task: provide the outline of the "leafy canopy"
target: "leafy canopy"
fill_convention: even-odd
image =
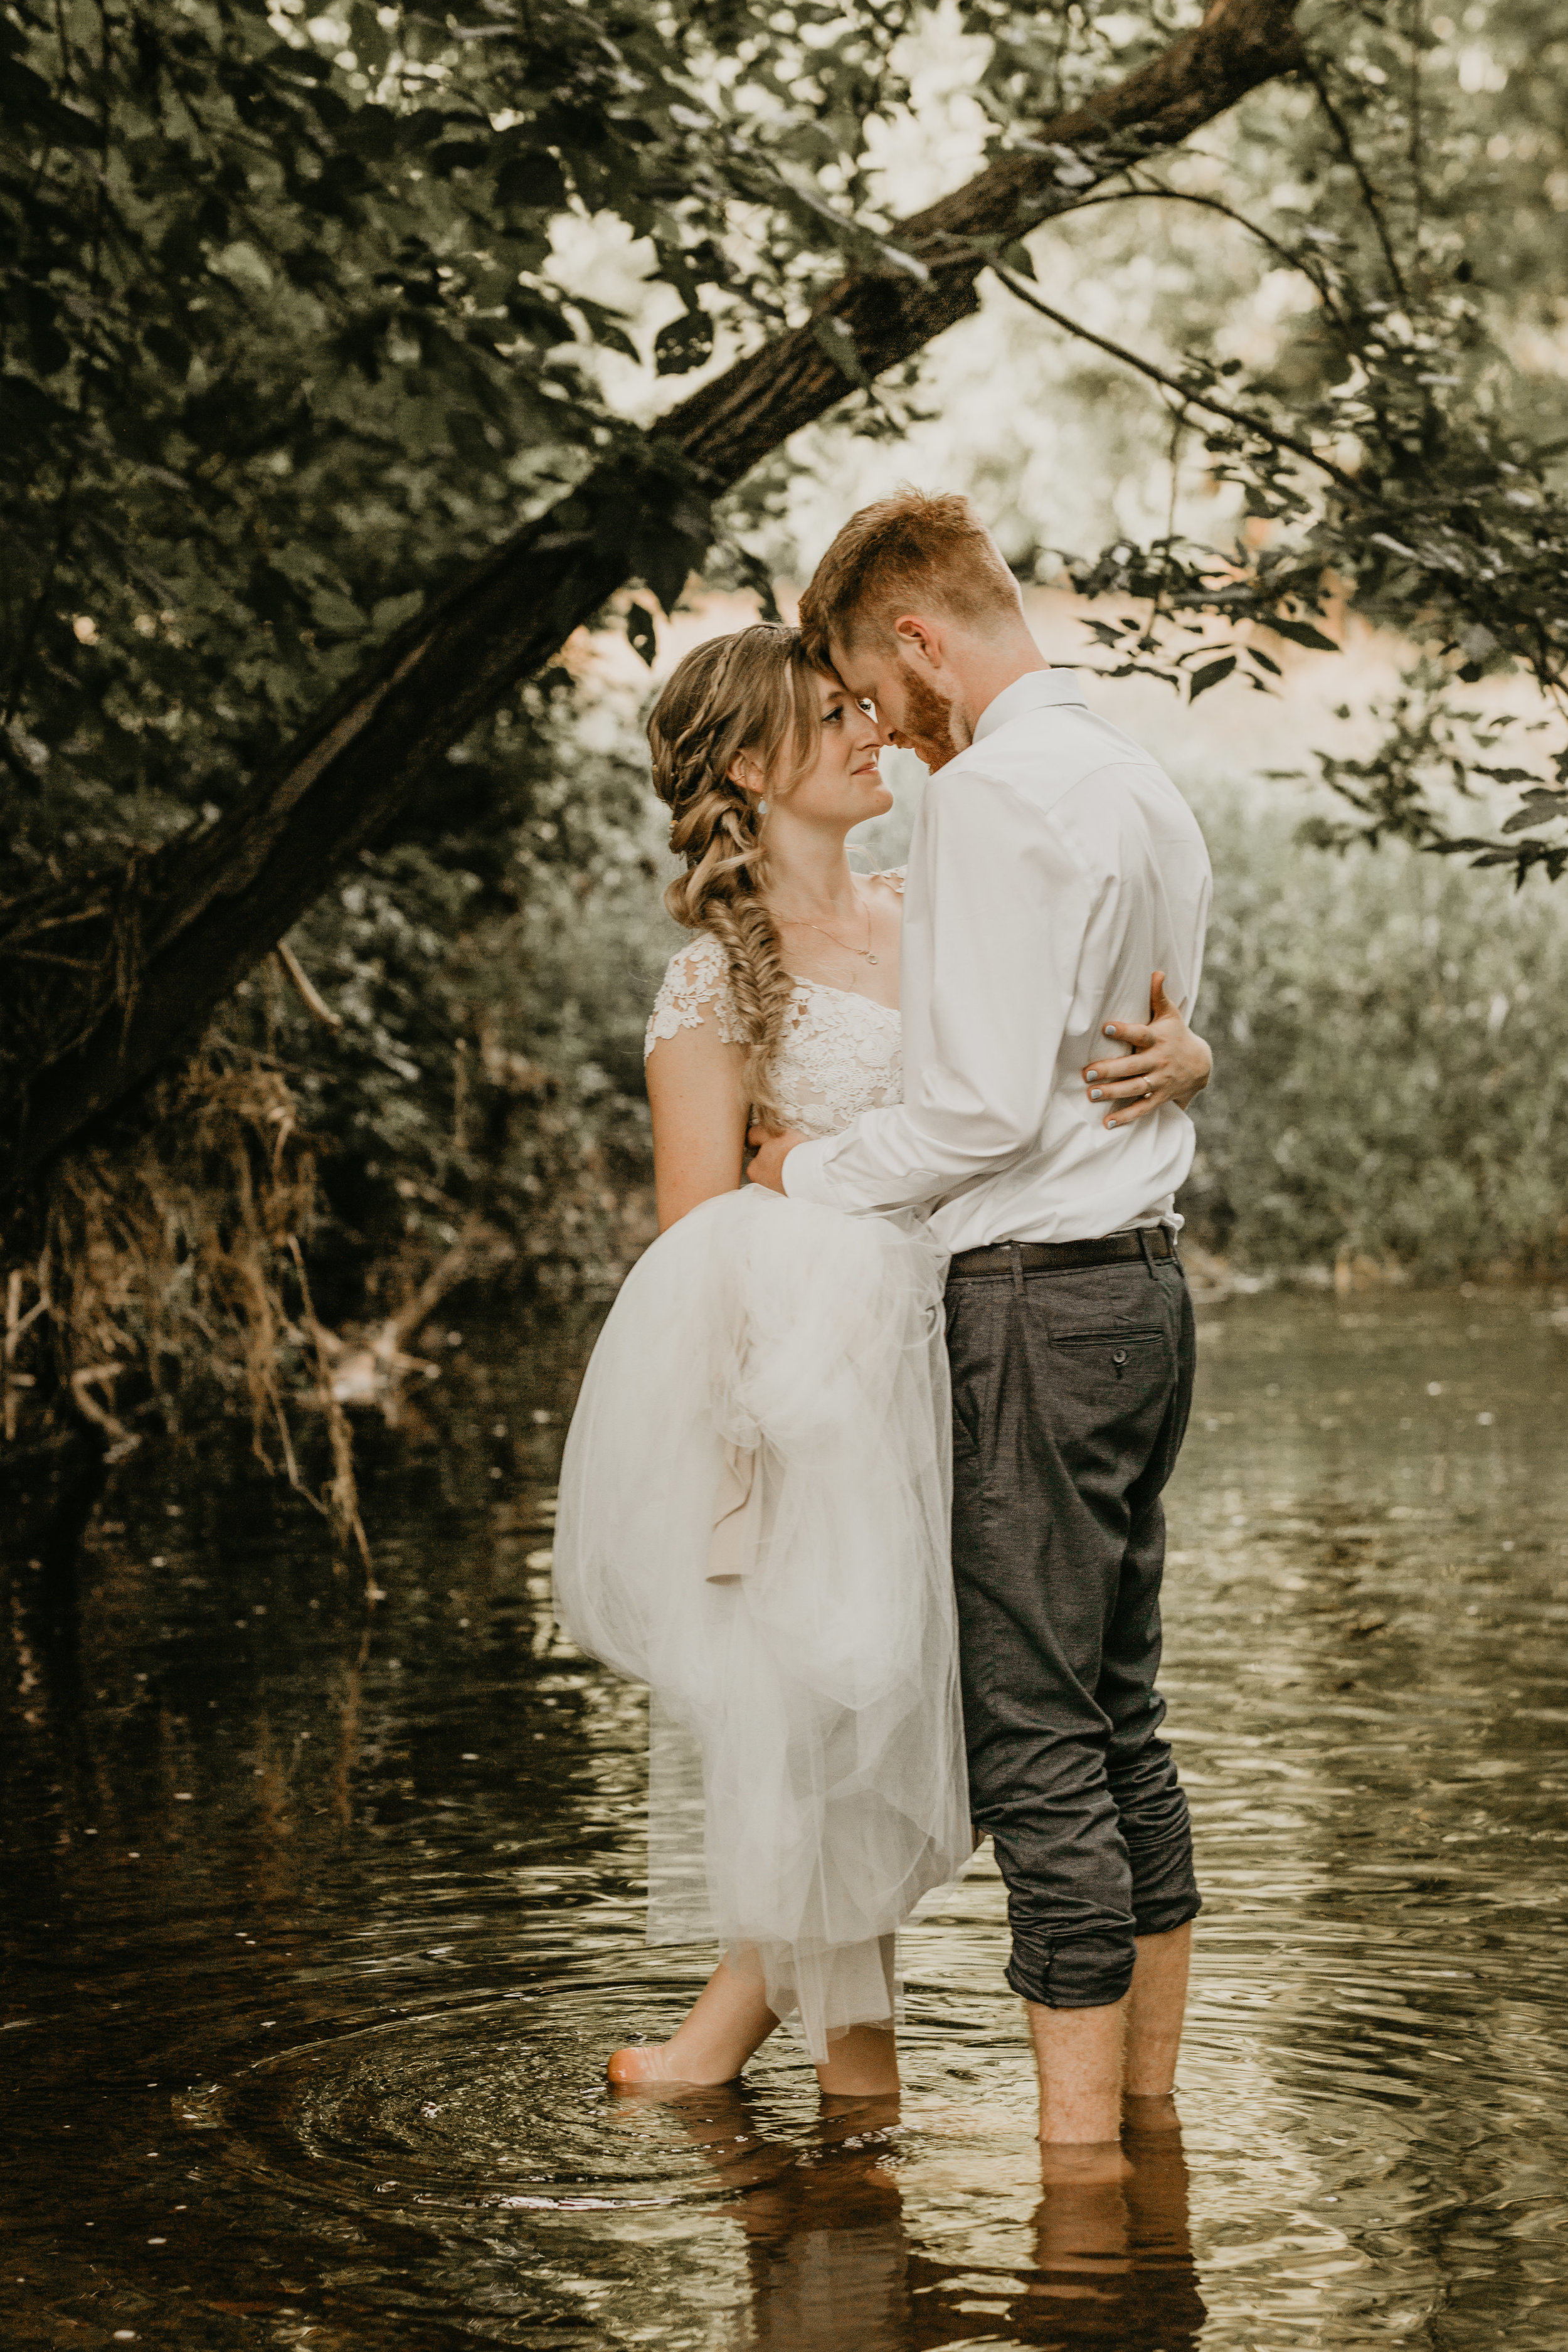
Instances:
[[[605,6],[470,0],[440,16],[355,4],[305,21],[298,1],[15,0],[0,16],[0,94],[7,134],[0,183],[5,424],[0,743],[23,811],[13,881],[72,836],[146,840],[225,797],[424,596],[552,501],[631,425],[602,394],[604,356],[650,357],[659,374],[680,375],[709,358],[718,319],[773,322],[859,240],[867,120],[900,95],[889,53],[907,12],[873,5],[755,7],[742,0],[613,0]],[[571,216],[625,224],[668,312],[646,354],[616,309],[564,284],[553,226]]]
[[[903,267],[873,165],[909,108],[907,33],[942,26],[980,43],[973,85],[994,152],[1163,47],[1197,11],[963,1],[941,17],[910,1],[609,0],[604,7],[469,0],[440,16],[353,3],[306,19],[301,0],[11,0],[0,14],[5,440],[0,749],[12,790],[8,885],[175,831],[268,759],[381,635],[653,419],[657,389],[797,319],[844,266]],[[1221,358],[1194,277],[1181,361],[1152,366],[1178,460],[1201,467],[1240,513],[1240,535],[1218,549],[1170,535],[1073,562],[1078,584],[1122,605],[1096,625],[1118,667],[1152,668],[1194,693],[1278,675],[1278,639],[1324,647],[1347,610],[1405,635],[1415,657],[1381,751],[1324,771],[1355,807],[1351,828],[1559,873],[1568,856],[1568,782],[1560,722],[1568,596],[1561,374],[1521,355],[1558,333],[1555,258],[1568,189],[1565,37],[1547,0],[1482,0],[1458,18],[1323,2],[1300,16],[1311,61],[1188,152],[1129,167],[1083,205],[1183,206],[1253,242],[1259,267],[1298,273],[1312,299],[1263,367]],[[635,239],[643,285],[630,308],[597,298],[563,261],[563,229]],[[1495,709],[1474,727],[1454,692],[1511,667],[1540,688],[1542,732],[1513,752]],[[1528,788],[1499,835],[1456,831],[1448,786]],[[634,550],[636,569],[669,602],[702,540]],[[997,274],[1037,305],[1029,247],[1012,247]],[[758,510],[761,489],[731,502],[731,573]],[[847,404],[868,430],[899,413],[870,389]],[[638,604],[629,626],[646,654],[652,625]]]
[[[1558,256],[1568,199],[1568,39],[1558,14],[1532,0],[1497,0],[1455,17],[1356,7],[1326,8],[1305,23],[1310,63],[1294,86],[1253,110],[1217,173],[1189,152],[1132,171],[1096,205],[1194,208],[1251,242],[1258,268],[1293,274],[1306,297],[1267,364],[1222,358],[1224,317],[1194,335],[1204,288],[1189,279],[1184,358],[1166,365],[1064,314],[1031,284],[1027,255],[1000,272],[1020,300],[1152,381],[1167,413],[1173,474],[1199,471],[1232,505],[1240,527],[1228,545],[1197,544],[1173,532],[1068,562],[1073,584],[1123,609],[1089,624],[1115,674],[1155,674],[1194,698],[1231,679],[1268,692],[1281,673],[1278,641],[1331,653],[1349,614],[1404,640],[1410,651],[1403,686],[1382,712],[1382,740],[1361,757],[1319,754],[1318,772],[1355,813],[1342,824],[1312,823],[1310,837],[1330,844],[1398,835],[1429,850],[1557,879],[1568,864],[1568,504],[1561,459],[1568,443]],[[1531,708],[1477,700],[1470,688],[1515,674],[1530,682]],[[1492,814],[1500,787],[1522,795],[1496,832],[1477,834],[1467,800]]]

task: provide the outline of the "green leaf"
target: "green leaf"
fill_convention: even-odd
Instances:
[[[641,355],[619,321],[625,314],[614,311],[601,304],[580,296],[576,299],[576,306],[587,322],[597,343],[636,362],[640,362]]]
[[[468,464],[482,467],[494,465],[497,455],[485,435],[483,420],[468,409],[451,408],[447,411],[446,423],[454,446]]]
[[[1234,655],[1228,655],[1208,664],[1192,675],[1189,689],[1189,702],[1194,701],[1201,695],[1220,683],[1237,668],[1237,657]]]
[[[286,67],[290,74],[300,76],[313,83],[328,79],[334,69],[334,59],[310,48],[283,46],[273,53]]]
[[[276,564],[257,564],[249,573],[247,593],[252,609],[282,634],[296,631],[304,616],[296,582]]]
[[[211,257],[208,267],[214,273],[258,292],[271,292],[272,276],[268,265],[250,242],[240,240],[230,245]]]
[[[468,139],[445,142],[432,152],[429,160],[431,168],[438,176],[448,177],[454,170],[477,168],[491,159],[493,151],[489,142]]]
[[[525,288],[510,290],[506,299],[506,309],[510,319],[529,336],[549,347],[572,340],[572,330],[554,307],[542,296]]]
[[[1553,792],[1542,788],[1528,793],[1521,809],[1502,824],[1501,830],[1504,835],[1513,834],[1568,816],[1568,793]]]
[[[653,615],[646,605],[634,603],[627,613],[626,634],[632,645],[646,664],[651,667],[657,654],[657,635]]]
[[[40,375],[57,374],[68,364],[72,355],[69,342],[53,325],[42,321],[33,323],[30,338],[33,362]]]
[[[425,590],[415,589],[399,595],[390,596],[378,600],[372,609],[372,625],[378,634],[391,634],[420,613],[425,602]]]
[[[623,553],[630,568],[654,593],[666,614],[674,612],[690,572],[700,566],[711,539],[711,515],[704,503],[692,495],[681,493],[672,506],[662,504],[630,517],[605,514],[596,531],[602,544],[615,544]]]
[[[713,346],[713,328],[711,320],[702,311],[689,311],[659,330],[655,341],[655,366],[659,375],[683,373],[704,363],[710,357]]]
[[[383,161],[391,157],[396,151],[398,143],[398,125],[396,117],[387,109],[374,104],[365,104],[355,110],[340,130],[339,138],[342,145],[351,152],[371,160]]]
[[[310,102],[318,119],[329,131],[336,134],[349,120],[353,110],[342,96],[324,82],[318,82],[309,91]]]
[[[349,598],[331,589],[318,588],[312,592],[310,600],[312,616],[319,626],[339,636],[363,634],[366,625],[365,616]]]
[[[166,374],[179,383],[183,383],[189,370],[192,352],[189,341],[166,325],[154,324],[145,331],[143,340],[147,349]]]
[[[396,118],[396,139],[399,151],[404,152],[425,145],[442,133],[449,119],[442,110],[430,107],[421,107],[405,115]]]
[[[539,149],[515,155],[503,165],[497,178],[498,201],[508,209],[563,211],[570,199],[567,183],[560,162],[546,150]]]
[[[1291,642],[1310,649],[1338,653],[1342,649],[1335,642],[1311,625],[1277,615],[1269,615],[1264,624],[1276,634]]]
[[[852,383],[861,388],[868,388],[872,381],[862,362],[851,330],[842,319],[831,314],[822,314],[810,322],[813,336],[836,367]]]

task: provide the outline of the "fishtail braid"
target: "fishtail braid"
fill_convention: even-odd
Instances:
[[[733,1011],[747,1043],[743,1081],[753,1114],[765,1124],[784,1121],[773,1073],[795,992],[764,897],[766,868],[763,827],[757,799],[729,773],[742,752],[755,762],[771,794],[786,791],[814,751],[821,723],[814,672],[798,631],[777,625],[760,624],[696,647],[679,666],[655,705],[647,728],[655,787],[671,810],[670,847],[686,866],[664,894],[669,914],[686,929],[709,931],[725,950]]]

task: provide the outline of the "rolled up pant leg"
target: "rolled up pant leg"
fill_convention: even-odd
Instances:
[[[973,1815],[991,1837],[1007,1891],[1013,1945],[1007,1981],[1025,1998],[1056,2007],[1098,2006],[1119,2000],[1131,1984],[1136,1936],[1173,1929],[1198,1912],[1187,1811],[1168,1745],[1158,1737],[1165,1708],[1157,1690],[1163,1537],[1161,1495],[1184,1433],[1194,1365],[1192,1308],[1178,1263],[1162,1259],[1068,1272],[967,1276],[950,1280],[946,1303],[954,1403],[953,1554]]]

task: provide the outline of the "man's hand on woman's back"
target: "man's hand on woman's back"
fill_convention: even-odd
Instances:
[[[806,1139],[795,1132],[773,1132],[760,1126],[754,1126],[748,1130],[747,1144],[754,1155],[747,1164],[746,1176],[750,1182],[784,1193],[783,1165],[788,1152]]]

